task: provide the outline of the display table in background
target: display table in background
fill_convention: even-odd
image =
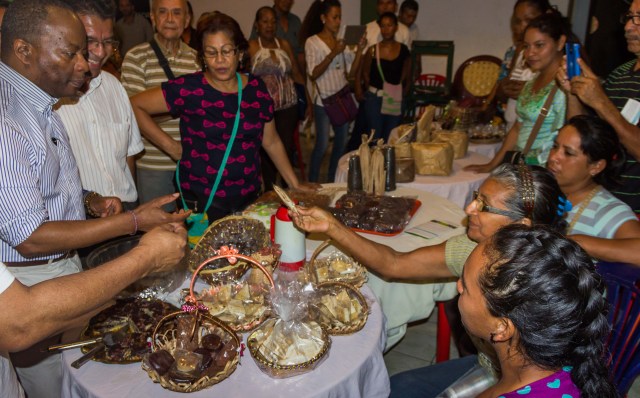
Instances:
[[[91,361],[79,369],[72,368],[69,364],[82,355],[80,349],[63,351],[63,398],[129,398],[152,397],[156,398],[169,397],[294,397],[372,397],[387,398],[390,391],[388,374],[382,354],[385,343],[384,320],[380,307],[369,288],[364,286],[362,290],[370,304],[370,315],[364,328],[357,333],[349,336],[331,336],[332,344],[327,358],[314,371],[299,376],[283,379],[274,379],[261,372],[246,348],[236,371],[222,382],[204,390],[188,394],[172,392],[153,382],[142,368],[140,363],[121,365],[109,365]],[[244,333],[243,340],[245,344],[248,333]]]
[[[477,173],[463,170],[463,167],[472,164],[482,164],[490,162],[491,158],[474,152],[468,151],[466,157],[454,160],[452,172],[449,176],[432,176],[416,175],[413,182],[398,184],[398,186],[411,188],[432,193],[449,200],[463,209],[472,198],[473,191],[477,189],[488,175],[487,173]],[[355,151],[346,154],[341,157],[335,175],[335,182],[340,183],[346,183],[348,172],[348,159],[350,155],[356,153]]]

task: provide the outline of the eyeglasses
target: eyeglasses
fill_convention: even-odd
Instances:
[[[476,210],[479,212],[486,212],[494,214],[502,215],[510,218],[516,220],[523,218],[522,214],[508,210],[499,209],[488,205],[479,197],[479,192],[474,190],[473,196],[473,200],[476,204]]]
[[[634,14],[629,13],[625,14],[620,15],[620,22],[625,25],[630,19],[634,25],[639,26],[640,26],[640,14]]]
[[[238,48],[236,47],[224,47],[219,51],[210,49],[204,50],[203,55],[206,58],[214,58],[214,59],[218,58],[218,55],[222,55],[223,58],[229,58],[236,55],[238,52]]]
[[[119,41],[111,39],[106,39],[101,41],[92,38],[88,38],[87,41],[87,48],[90,50],[94,50],[101,46],[106,50],[108,49],[112,49],[118,47],[119,43]]]

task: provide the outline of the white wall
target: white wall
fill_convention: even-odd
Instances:
[[[509,20],[515,0],[419,0],[420,8],[417,21],[420,31],[420,40],[453,40],[455,44],[454,69],[467,59],[475,55],[488,54],[502,58],[505,51],[510,45]],[[272,0],[191,0],[196,20],[202,12],[217,10],[233,16],[239,23],[245,34],[249,34],[256,10],[263,5],[272,5]],[[352,0],[342,0],[342,8],[343,24],[358,24],[360,17],[360,1]],[[296,0],[292,9],[293,13],[303,19],[312,0]],[[444,73],[444,63],[437,60],[427,60],[423,69],[435,73]],[[560,11],[566,15],[570,0],[552,0],[552,3],[557,4]]]

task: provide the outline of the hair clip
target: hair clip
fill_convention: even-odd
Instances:
[[[566,198],[562,196],[558,196],[558,208],[557,212],[558,216],[562,217],[565,213],[567,213],[572,210],[573,206],[571,202]]]
[[[525,216],[533,221],[533,213],[535,206],[535,190],[533,180],[533,176],[529,167],[525,164],[523,160],[521,159],[518,165],[519,174],[522,186],[522,199],[524,206],[525,212]]]

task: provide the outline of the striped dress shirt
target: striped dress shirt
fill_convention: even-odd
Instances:
[[[27,259],[20,255],[14,248],[24,241],[46,221],[81,220],[85,219],[80,178],[65,128],[59,117],[51,108],[58,100],[50,96],[33,83],[0,61],[0,260],[4,262],[15,262],[33,260],[41,260],[58,257],[65,252],[51,253],[47,255]]]
[[[54,108],[61,118],[69,135],[71,146],[78,165],[83,188],[87,190],[94,191],[104,196],[116,196],[124,202],[135,202],[137,198],[136,187],[127,163],[127,157],[136,155],[144,149],[136,120],[128,97],[119,80],[107,72],[103,72],[91,80],[88,91],[78,99],[62,98]]]
[[[145,90],[159,86],[168,79],[149,43],[143,43],[129,50],[125,57],[122,65],[121,82],[130,97]],[[176,77],[186,74],[193,73],[200,70],[197,60],[197,52],[181,41],[179,49],[175,56],[170,56],[160,44],[158,44],[167,59],[171,70]],[[158,171],[174,171],[176,167],[176,162],[163,152],[143,137],[145,153],[137,162],[137,168]],[[161,129],[175,140],[180,142],[179,118],[166,120],[167,115],[161,117],[159,125]]]

